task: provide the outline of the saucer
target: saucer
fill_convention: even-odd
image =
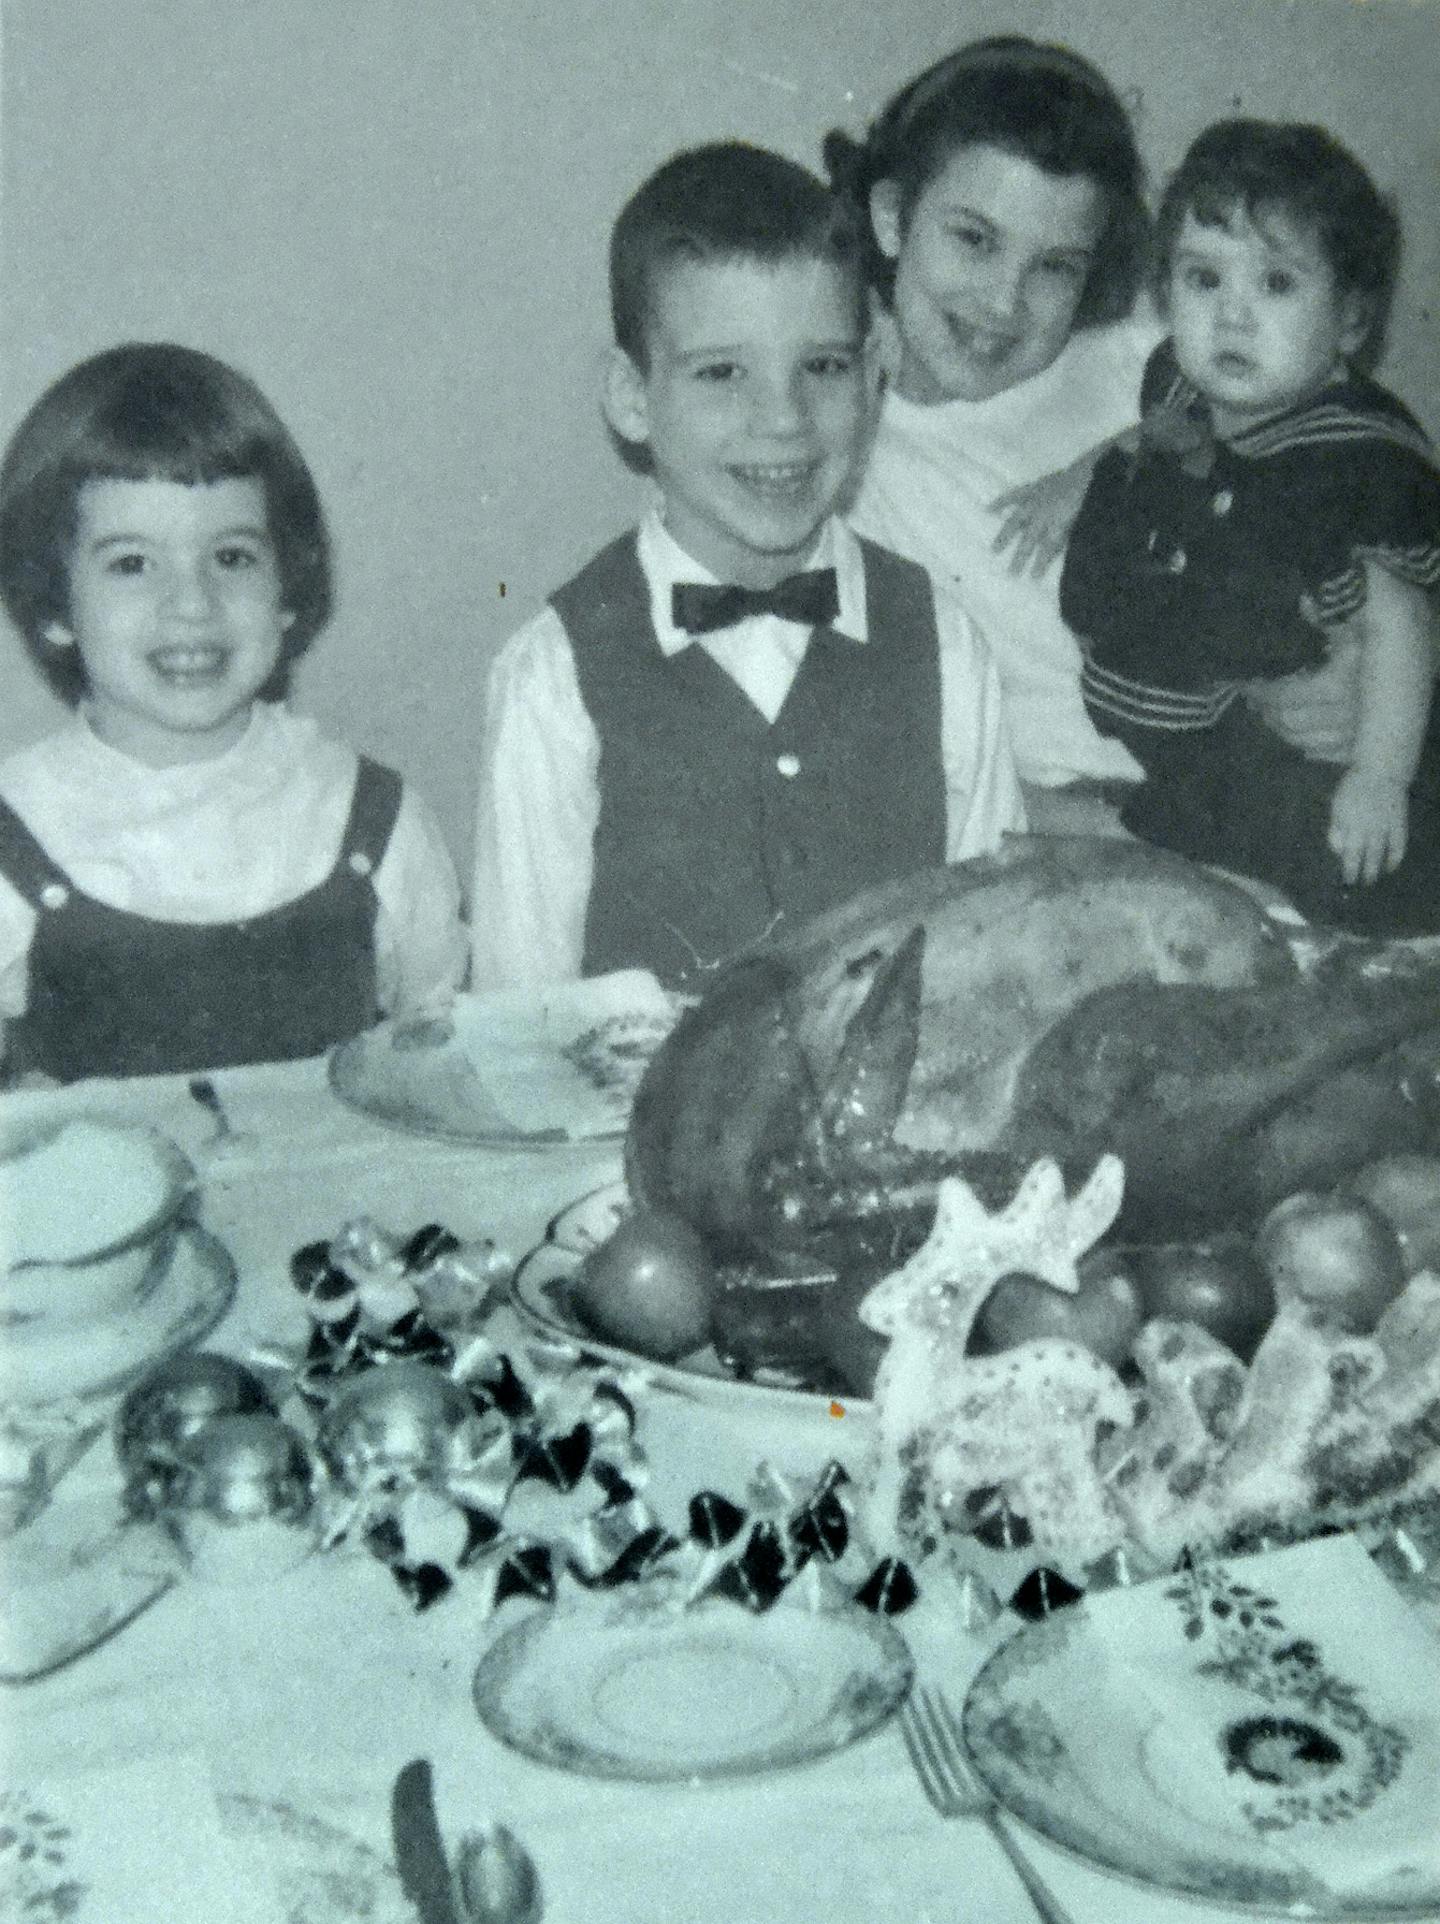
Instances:
[[[898,1707],[910,1687],[913,1669],[905,1642],[889,1622],[857,1609],[815,1612],[779,1607],[758,1615],[730,1602],[711,1600],[683,1609],[623,1605],[608,1612],[546,1611],[517,1624],[488,1649],[475,1675],[474,1700],[482,1722],[501,1742],[543,1764],[599,1778],[654,1782],[702,1782],[737,1778],[803,1764],[844,1748],[879,1727]]]
[[[100,1321],[86,1332],[71,1324],[39,1330],[32,1324],[10,1332],[0,1351],[0,1406],[21,1414],[27,1406],[48,1405],[67,1399],[98,1398],[122,1391],[147,1370],[204,1338],[228,1310],[236,1288],[236,1271],[230,1254],[217,1239],[194,1223],[181,1223],[168,1261],[160,1264],[144,1280],[135,1301],[120,1314]]]

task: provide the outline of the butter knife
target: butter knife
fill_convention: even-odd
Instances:
[[[417,1759],[405,1765],[397,1775],[391,1794],[391,1831],[395,1864],[404,1893],[414,1907],[421,1924],[462,1924],[450,1866],[435,1811],[432,1767],[428,1759]]]

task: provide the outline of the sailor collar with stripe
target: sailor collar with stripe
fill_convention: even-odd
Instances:
[[[1367,404],[1347,372],[1336,375],[1308,399],[1264,419],[1232,436],[1217,436],[1223,446],[1245,459],[1266,459],[1303,448],[1380,441],[1389,443],[1433,463],[1435,451],[1422,431],[1398,412]],[[1178,368],[1159,405],[1187,411],[1197,405],[1208,407],[1200,391]]]

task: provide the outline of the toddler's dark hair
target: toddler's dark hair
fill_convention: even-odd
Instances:
[[[252,477],[262,485],[284,607],[292,615],[277,671],[261,694],[282,693],[290,665],[325,624],[333,601],[329,543],[316,485],[302,454],[273,408],[250,380],[213,356],[169,343],[130,343],[111,348],[73,367],[42,395],[16,430],[0,468],[0,597],[35,660],[60,697],[74,704],[85,691],[79,651],[46,640],[48,626],[69,623],[68,559],[77,528],[78,500],[85,483],[99,480],[168,481],[189,486]]]
[[[1238,213],[1263,231],[1266,220],[1279,216],[1313,239],[1329,262],[1339,294],[1360,297],[1369,322],[1365,342],[1352,358],[1364,367],[1372,367],[1382,351],[1400,261],[1401,233],[1397,213],[1355,156],[1319,125],[1232,119],[1212,124],[1192,145],[1165,190],[1157,220],[1156,253],[1157,294],[1163,304],[1174,249],[1186,214],[1205,227],[1228,228]]]
[[[611,308],[615,342],[644,374],[649,372],[648,335],[660,281],[676,263],[745,260],[771,264],[794,258],[814,258],[835,263],[853,284],[858,325],[864,322],[863,236],[850,210],[838,205],[818,178],[802,166],[771,151],[740,142],[709,144],[676,154],[647,179],[626,204],[613,227],[609,257]]]
[[[1128,112],[1113,87],[1089,61],[1069,49],[1010,35],[973,42],[937,63],[892,98],[859,144],[838,129],[826,136],[823,152],[832,185],[864,221],[869,278],[887,305],[893,292],[895,265],[876,245],[869,221],[869,197],[877,182],[892,181],[898,190],[900,226],[905,231],[920,195],[957,152],[974,144],[992,147],[1025,160],[1049,175],[1091,179],[1101,195],[1106,217],[1074,322],[1081,329],[1120,319],[1130,312],[1145,273],[1150,229],[1143,170]]]

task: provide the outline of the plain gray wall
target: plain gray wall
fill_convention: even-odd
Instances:
[[[1150,170],[1158,180],[1207,121],[1232,111],[1327,122],[1402,204],[1409,252],[1385,375],[1433,431],[1440,431],[1440,0],[974,0],[963,8],[927,0],[132,0],[3,0],[3,194],[0,223],[0,434],[7,434],[44,385],[76,359],[123,338],[175,338],[229,358],[259,379],[315,467],[337,542],[339,610],[299,677],[298,704],[415,778],[437,805],[463,869],[469,860],[471,794],[486,667],[495,646],[585,555],[635,514],[637,488],[607,447],[594,396],[606,339],[604,256],[609,221],[639,178],[679,145],[735,134],[817,163],[821,132],[837,122],[857,130],[901,81],[964,39],[1010,29],[1067,42],[1098,61],[1133,103]],[[9,633],[0,634],[0,752],[44,731],[60,713]]]

